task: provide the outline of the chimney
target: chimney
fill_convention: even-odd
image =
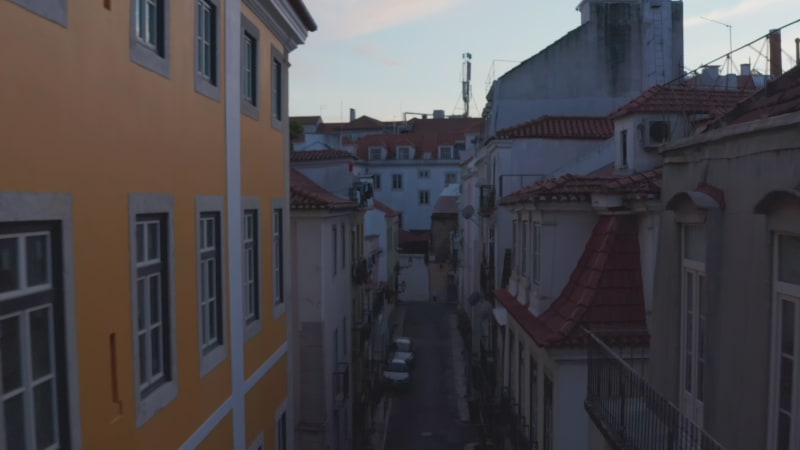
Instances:
[[[769,40],[770,74],[773,79],[779,77],[782,73],[781,37],[780,30],[778,29],[774,29],[769,32],[768,38]]]
[[[349,111],[350,122],[354,121],[356,117],[356,112],[354,108],[350,108]]]
[[[749,63],[747,64],[741,64],[741,69],[740,71],[742,76],[750,76],[751,74],[751,67]]]

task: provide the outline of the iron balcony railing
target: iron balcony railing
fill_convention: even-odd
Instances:
[[[585,407],[590,417],[612,446],[617,449],[634,450],[724,450],[723,446],[704,430],[680,412],[678,408],[659,394],[647,383],[643,377],[596,335],[588,331],[588,383]]]

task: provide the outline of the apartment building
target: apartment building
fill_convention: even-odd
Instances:
[[[0,435],[2,448],[235,449],[293,448],[288,403],[287,276],[288,172],[287,55],[317,27],[302,1],[230,0],[133,0],[125,2],[11,0],[0,2],[0,27],[14,37],[0,45],[3,61],[15,61],[0,71],[2,158],[0,166],[0,354],[3,374]]]

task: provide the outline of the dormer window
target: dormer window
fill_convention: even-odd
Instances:
[[[383,148],[381,147],[369,147],[369,160],[379,160],[383,159]]]
[[[397,149],[397,160],[410,160],[411,158],[411,151],[413,149],[409,146],[398,146]]]
[[[456,159],[455,156],[455,152],[453,146],[440,146],[439,149],[439,159],[442,160],[451,160]]]

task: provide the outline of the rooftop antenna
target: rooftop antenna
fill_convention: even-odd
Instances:
[[[731,73],[734,69],[734,65],[732,59],[733,48],[732,47],[732,25],[728,24],[712,19],[700,16],[700,18],[710,22],[716,23],[724,26],[728,28],[729,34],[729,51],[726,57],[726,61],[725,65],[727,69],[727,73]]]
[[[462,54],[462,99],[464,106],[464,117],[469,117],[469,111],[471,96],[471,61],[472,55],[468,52]]]

